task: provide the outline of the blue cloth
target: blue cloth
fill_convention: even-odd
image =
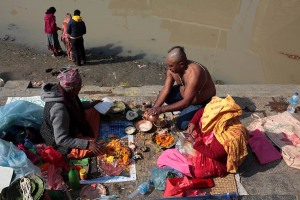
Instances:
[[[80,37],[84,35],[85,33],[86,35],[86,26],[84,22],[85,21],[76,22],[75,20],[71,19],[68,24],[67,29],[67,33],[72,37]]]
[[[182,130],[186,130],[188,126],[189,122],[193,117],[196,112],[200,109],[204,107],[209,102],[204,102],[206,103],[195,105],[191,105],[186,108],[182,110],[177,119],[176,124],[177,128],[181,129]],[[172,88],[172,89],[165,102],[168,104],[172,104],[179,101],[183,99],[183,98],[180,92],[180,85],[174,85]]]
[[[101,122],[100,129],[99,139],[109,140],[109,135],[112,135],[117,137],[120,139],[128,135],[125,133],[125,129],[127,126],[131,126],[133,125],[132,122],[128,121],[112,121],[114,122],[102,123]]]

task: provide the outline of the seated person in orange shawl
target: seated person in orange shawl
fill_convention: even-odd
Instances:
[[[80,100],[78,96],[82,82],[78,69],[70,68],[61,72],[57,77],[59,79],[59,83],[48,83],[43,85],[41,94],[41,98],[45,103],[43,122],[40,131],[43,138],[47,146],[52,146],[63,155],[66,156],[70,153],[71,149],[77,153],[72,155],[68,158],[81,158],[90,155],[99,155],[102,151],[101,147],[96,142],[98,136],[99,130],[100,115],[93,107],[94,104],[99,102],[94,102],[85,106],[90,109],[84,109],[84,104]]]
[[[194,176],[200,178],[214,177],[217,176],[221,177],[227,174],[226,162],[227,164],[227,154],[224,148],[212,133],[201,133],[201,118],[203,114],[204,107],[196,112],[194,116],[190,122],[188,126],[188,132],[192,138],[189,138],[190,142],[195,140],[193,147],[196,151],[196,155],[193,159],[194,165]]]

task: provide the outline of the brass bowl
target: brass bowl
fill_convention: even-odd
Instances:
[[[159,119],[159,115],[158,114],[152,115],[144,114],[143,119],[147,120],[151,122],[155,122]]]
[[[137,122],[136,125],[135,124],[137,130],[141,132],[146,132],[152,129],[152,125],[153,126],[151,122],[147,120],[141,120]]]

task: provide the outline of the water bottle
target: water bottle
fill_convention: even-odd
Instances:
[[[149,191],[151,183],[152,183],[151,180],[147,180],[149,181],[144,182],[138,186],[138,188],[129,195],[128,198],[133,198],[140,194],[144,195],[145,194]]]
[[[291,98],[290,96],[289,105],[287,109],[288,112],[293,113],[295,112],[296,106],[297,105],[299,101],[299,97],[298,92],[295,92]]]
[[[27,138],[25,138],[24,141],[24,147],[26,147],[28,149],[32,149],[34,146],[32,142]]]
[[[78,171],[75,169],[73,168],[69,171],[68,176],[69,182],[72,189],[79,189],[80,185],[80,179]]]

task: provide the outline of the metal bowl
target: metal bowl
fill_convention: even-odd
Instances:
[[[152,135],[152,140],[156,145],[162,149],[166,149],[171,148],[177,143],[179,137],[178,135],[173,133],[166,129],[164,129],[159,131],[158,131]],[[171,135],[174,139],[173,143],[169,144],[171,145],[166,146],[162,146],[158,144],[157,145],[156,139],[156,135],[160,134],[162,134],[160,133],[164,131],[166,131],[171,134]]]
[[[167,120],[159,118],[157,121],[153,122],[154,125],[158,128],[165,128],[168,124]]]
[[[125,129],[125,133],[129,135],[133,134],[134,132],[135,134],[136,128],[133,126],[127,126]]]
[[[136,125],[135,124],[137,130],[141,132],[146,132],[152,129],[152,125],[153,126],[151,122],[147,120],[141,120],[137,122]]]

